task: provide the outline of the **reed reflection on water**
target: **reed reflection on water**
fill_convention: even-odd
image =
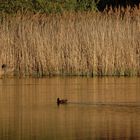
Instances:
[[[53,78],[31,79],[1,79],[0,82],[0,140],[65,140],[108,139],[140,139],[140,78],[92,78],[70,77],[65,78],[61,77],[51,77]],[[57,106],[56,101],[57,97],[66,98],[70,101],[67,105],[61,105]]]

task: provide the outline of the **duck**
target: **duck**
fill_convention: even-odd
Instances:
[[[60,101],[60,98],[57,98],[57,102],[58,106],[60,104],[67,104],[67,101],[69,100],[65,99],[61,99]]]

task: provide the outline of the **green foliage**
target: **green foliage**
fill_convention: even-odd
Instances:
[[[69,10],[75,10],[76,8],[77,3],[76,0],[67,0],[65,1],[65,5],[64,9]]]
[[[83,10],[81,11],[85,10],[83,11],[90,10],[97,10],[97,2],[96,2],[93,0],[79,0],[77,6],[77,10]]]
[[[18,11],[24,12],[25,11],[31,11],[37,13],[35,12],[48,13],[53,13],[67,11],[71,10],[74,11],[82,11],[97,10],[97,5],[98,1],[96,0],[0,0],[0,12],[12,13],[16,13]]]
[[[13,13],[17,12],[17,11],[32,10],[33,9],[33,5],[32,1],[28,0],[30,1],[24,0],[1,0],[0,3],[0,12]]]

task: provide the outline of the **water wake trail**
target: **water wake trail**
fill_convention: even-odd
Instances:
[[[96,102],[92,103],[94,102],[68,102],[68,104],[73,104],[77,105],[75,104],[80,105],[87,105],[100,106],[122,106],[126,107],[124,106],[129,107],[140,107],[140,103],[132,102],[126,102],[128,103],[124,102],[120,102],[110,103]]]

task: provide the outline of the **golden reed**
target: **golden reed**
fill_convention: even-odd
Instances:
[[[1,75],[5,74],[10,75],[30,76],[57,75],[86,75],[90,76],[99,75],[140,75],[140,10],[136,8],[132,13],[130,10],[124,12],[123,9],[118,10],[117,9],[115,13],[110,10],[110,11],[106,13],[84,12],[78,13],[72,12],[60,14],[45,15],[35,14],[28,13],[23,15],[21,14],[12,15],[12,16],[4,14],[0,16],[0,67],[4,64],[7,66],[5,72],[1,67],[0,74]]]

